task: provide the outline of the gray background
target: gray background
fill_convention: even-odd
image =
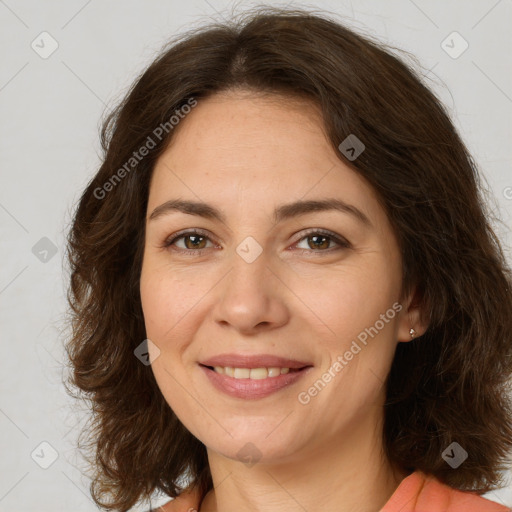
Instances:
[[[0,270],[1,337],[4,357],[0,358],[0,511],[64,510],[89,511],[97,509],[88,495],[89,480],[82,473],[84,464],[73,445],[87,415],[68,399],[61,383],[64,354],[67,273],[63,272],[65,239],[72,213],[83,188],[99,165],[98,125],[105,108],[113,106],[123,96],[137,74],[154,58],[164,42],[172,35],[214,17],[228,16],[234,5],[223,0],[164,1],[76,0],[68,1],[0,0],[0,37],[2,44],[2,66],[0,70],[0,137],[2,185],[0,192],[1,265]],[[416,55],[432,87],[449,109],[462,136],[479,165],[493,195],[490,207],[504,221],[495,228],[509,248],[512,209],[511,134],[512,91],[511,42],[512,0],[446,1],[397,0],[389,1],[318,1],[307,5],[339,14],[354,28]],[[489,496],[512,507],[511,486]],[[442,42],[456,30],[470,46],[458,58],[452,58],[463,49],[463,41],[452,36],[442,46]],[[238,11],[254,3],[238,1]],[[52,44],[59,44],[55,52],[47,56]]]

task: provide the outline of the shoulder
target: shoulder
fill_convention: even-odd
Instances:
[[[176,498],[170,501],[159,507],[147,512],[198,512],[199,507],[200,503],[200,499],[199,495],[197,491],[186,491],[181,494]]]
[[[454,489],[442,483],[436,479],[425,475],[419,475],[424,479],[425,483],[419,501],[420,509],[427,503],[429,499],[437,499],[447,512],[510,512],[510,508],[487,499],[473,492],[466,492]]]
[[[510,508],[487,499],[472,492],[465,492],[454,489],[442,483],[433,477],[418,471],[405,478],[401,483],[381,512],[394,512],[405,509],[409,512],[511,512]]]

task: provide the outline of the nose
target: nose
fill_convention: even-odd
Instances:
[[[264,252],[254,261],[250,262],[246,261],[235,252],[232,259],[232,268],[218,286],[214,314],[215,321],[222,326],[231,327],[240,333],[251,334],[265,330],[271,330],[285,325],[289,320],[290,315],[286,300],[290,293],[286,286],[274,270],[270,268],[269,263]]]

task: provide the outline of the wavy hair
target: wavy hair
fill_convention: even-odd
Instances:
[[[67,260],[71,268],[68,292],[72,333],[66,343],[73,397],[86,400],[92,411],[90,424],[81,433],[87,440],[82,447],[94,471],[90,490],[96,504],[109,510],[128,511],[140,498],[149,499],[154,491],[162,491],[173,497],[195,486],[204,494],[213,487],[205,446],[184,427],[164,399],[151,370],[133,354],[146,336],[139,289],[149,184],[154,164],[174,135],[171,128],[158,140],[154,133],[193,98],[198,102],[218,92],[241,88],[250,91],[304,97],[320,107],[328,138],[340,159],[373,186],[396,234],[403,260],[403,295],[416,288],[428,330],[414,341],[398,344],[387,382],[383,437],[386,455],[393,464],[407,471],[420,470],[455,488],[484,493],[501,484],[512,446],[512,410],[509,392],[512,369],[512,280],[503,249],[493,229],[477,167],[451,121],[447,110],[425,84],[425,78],[383,44],[358,33],[328,15],[303,9],[284,9],[261,6],[223,23],[214,21],[172,39],[136,80],[121,102],[104,117],[101,131],[102,163],[80,197],[67,238]],[[362,140],[367,148],[355,161],[348,161],[337,147],[350,133]],[[440,455],[455,440],[470,454],[461,466],[452,470]],[[133,157],[151,136],[155,144],[142,159]]]

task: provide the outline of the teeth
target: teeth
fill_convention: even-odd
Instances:
[[[217,373],[227,375],[239,379],[264,379],[268,377],[276,377],[280,375],[289,373],[290,369],[288,368],[271,367],[267,368],[241,368],[225,367],[215,366],[213,370]]]

